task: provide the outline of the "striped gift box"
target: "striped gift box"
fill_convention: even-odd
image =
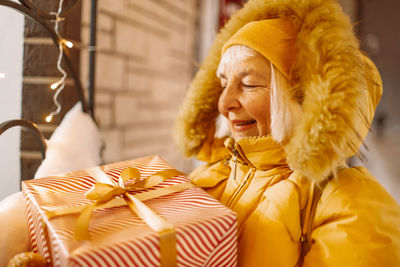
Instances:
[[[74,214],[58,216],[50,219],[45,215],[46,208],[65,207],[72,207],[90,203],[84,194],[97,182],[86,172],[82,170],[58,176],[53,176],[23,182],[22,187],[25,201],[26,213],[32,250],[42,255],[53,266],[160,266],[159,236],[142,220],[126,206],[115,207],[95,210],[92,215],[89,226],[90,240],[78,241],[74,238],[75,226],[78,215]],[[178,258],[177,259],[178,266],[237,266],[237,225],[236,214],[211,197],[199,187],[193,187],[183,191],[145,201],[146,205],[175,226],[176,234]],[[107,165],[101,167],[114,181],[118,181],[119,174],[127,167],[134,167],[139,169],[143,179],[155,173],[172,167],[158,156],[144,158]],[[179,175],[171,178],[146,191],[152,190],[190,181],[187,177]]]

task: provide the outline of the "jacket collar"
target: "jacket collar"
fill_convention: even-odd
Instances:
[[[249,165],[251,167],[255,167],[256,169],[265,170],[281,166],[287,166],[286,155],[284,150],[281,145],[274,141],[270,135],[267,136],[247,137],[236,141],[230,137],[225,140],[225,145],[234,159],[236,158],[238,162]]]

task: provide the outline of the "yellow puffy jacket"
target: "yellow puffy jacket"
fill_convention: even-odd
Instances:
[[[306,266],[400,266],[400,208],[396,202],[364,167],[339,169],[336,176],[327,183],[317,204],[315,214],[311,219],[311,246],[303,261],[301,240],[304,223],[304,215],[311,196],[311,182],[289,168],[285,159],[285,153],[281,146],[273,141],[271,137],[252,137],[235,142],[229,139],[225,142],[228,149],[221,148],[215,149],[208,155],[198,155],[202,159],[215,161],[197,169],[191,174],[193,181],[238,214],[239,226],[239,266],[247,266]]]

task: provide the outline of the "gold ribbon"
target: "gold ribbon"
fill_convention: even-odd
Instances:
[[[174,169],[167,169],[156,173],[145,179],[140,180],[140,173],[138,169],[130,167],[122,171],[117,184],[106,175],[99,167],[86,170],[90,175],[98,181],[86,194],[87,199],[94,200],[94,203],[68,208],[60,208],[46,209],[45,213],[50,218],[57,216],[78,213],[80,213],[77,222],[75,236],[76,240],[86,240],[90,238],[88,230],[89,223],[92,212],[96,209],[128,205],[132,211],[138,215],[147,225],[159,234],[160,242],[160,248],[161,266],[176,266],[177,262],[176,237],[176,233],[173,225],[157,214],[142,202],[142,201],[170,194],[176,192],[182,191],[195,186],[190,182],[173,185],[165,188],[161,188],[146,192],[136,194],[135,196],[128,192],[132,191],[146,189],[153,187],[166,180],[174,176],[184,174]],[[123,198],[115,198],[121,196]]]

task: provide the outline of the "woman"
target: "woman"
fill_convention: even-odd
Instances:
[[[188,156],[194,155],[208,164],[197,169],[191,174],[193,181],[236,212],[239,220],[239,266],[400,266],[400,208],[396,202],[364,167],[348,168],[344,160],[355,154],[370,126],[382,89],[380,78],[375,66],[360,51],[350,23],[336,2],[329,0],[284,0],[268,1],[254,0],[248,2],[221,30],[192,83],[177,120],[175,136],[178,144]],[[229,128],[229,134],[220,138],[216,137],[215,122],[219,111]]]

